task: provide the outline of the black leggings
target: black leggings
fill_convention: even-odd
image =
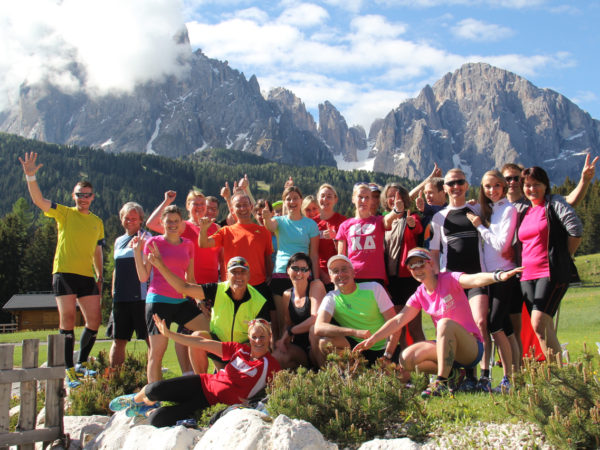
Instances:
[[[200,375],[189,375],[170,379],[158,381],[150,384],[145,387],[145,396],[152,401],[164,401],[177,402],[177,405],[161,407],[150,415],[150,424],[156,427],[174,426],[178,420],[187,419],[192,417],[196,410],[204,409],[210,406],[203,392]]]
[[[513,334],[513,329],[509,314],[511,305],[514,297],[521,299],[522,295],[520,288],[519,281],[514,277],[502,283],[493,284],[489,286],[489,300],[490,306],[488,320],[488,328],[490,333],[495,333],[503,330],[506,336]]]

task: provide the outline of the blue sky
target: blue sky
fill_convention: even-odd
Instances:
[[[163,78],[182,70],[177,61],[182,49],[173,43],[172,36],[186,24],[193,48],[201,48],[208,57],[229,61],[230,66],[243,72],[248,78],[255,73],[264,92],[275,86],[286,86],[302,99],[315,117],[319,103],[329,100],[343,113],[350,125],[360,122],[367,130],[373,119],[384,116],[405,99],[413,97],[428,83],[432,84],[446,73],[457,69],[465,62],[484,61],[524,76],[539,87],[551,88],[567,96],[596,119],[600,119],[600,38],[597,29],[600,18],[600,1],[514,0],[374,0],[271,1],[231,0],[22,0],[4,3],[0,13],[0,110],[17,100],[20,83],[48,80],[68,92],[83,90],[91,94],[130,92],[136,83]],[[88,75],[84,83],[72,76],[68,68],[75,59]]]
[[[209,1],[188,0],[185,4],[184,14],[193,48],[200,48],[210,57],[228,60],[230,65],[248,75],[256,74],[263,90],[284,85],[302,98],[312,112],[316,112],[317,104],[329,99],[343,113],[350,124],[359,123],[367,127],[375,117],[382,117],[403,100],[416,95],[426,83],[432,84],[447,72],[456,70],[464,62],[483,61],[512,71],[528,79],[539,87],[551,88],[565,95],[594,117],[600,119],[600,38],[597,29],[600,17],[600,1],[500,0],[496,1],[438,0],[390,1],[332,0],[307,2]]]

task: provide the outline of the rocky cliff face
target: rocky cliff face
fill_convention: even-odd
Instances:
[[[360,126],[348,127],[345,119],[333,105],[329,101],[325,101],[323,104],[319,104],[319,135],[328,146],[333,154],[342,154],[345,161],[357,161],[357,151],[366,148],[366,134],[364,129]]]
[[[336,165],[333,157],[323,142],[315,136],[316,126],[313,119],[313,129],[300,126],[272,103],[262,97],[256,76],[247,80],[243,74],[229,67],[227,63],[208,58],[198,50],[182,63],[186,65],[187,75],[177,78],[172,77],[161,83],[148,83],[137,87],[133,93],[119,96],[111,95],[92,97],[85,94],[68,95],[49,85],[22,86],[18,105],[0,114],[0,130],[52,143],[86,145],[117,152],[144,152],[173,157],[182,156],[208,148],[229,148],[251,152],[275,161],[299,165]]]
[[[526,166],[538,165],[545,168],[554,182],[561,183],[566,175],[577,180],[585,152],[600,153],[600,121],[595,120],[562,95],[549,89],[539,89],[526,80],[510,72],[481,63],[465,65],[453,73],[449,73],[431,87],[427,85],[415,99],[408,100],[387,115],[381,124],[376,136],[374,170],[391,173],[412,178],[422,178],[430,172],[434,161],[445,170],[457,166],[463,168],[472,182],[478,182],[484,172],[492,168],[499,168],[507,162],[519,162]]]

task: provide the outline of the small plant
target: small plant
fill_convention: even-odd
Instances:
[[[74,415],[111,414],[108,406],[111,400],[118,396],[139,391],[147,383],[146,372],[146,366],[147,362],[145,354],[139,355],[128,353],[122,366],[114,369],[110,368],[108,362],[108,354],[102,350],[91,367],[98,372],[97,378],[84,379],[80,387],[71,390],[69,396],[70,405],[68,409],[68,415]]]
[[[422,402],[417,399],[417,389],[405,387],[398,377],[393,365],[385,367],[378,365],[372,368],[367,368],[364,359],[354,353],[346,352],[340,356],[333,354],[329,356],[326,367],[317,372],[309,371],[303,368],[298,369],[297,373],[282,371],[277,374],[269,390],[270,396],[268,406],[269,412],[274,416],[281,414],[308,421],[318,428],[327,439],[341,443],[355,443],[392,434],[396,436],[408,435],[414,438],[423,438],[426,431],[427,418],[422,409]],[[424,381],[419,380],[419,385],[424,385]]]
[[[527,360],[522,371],[515,379],[515,385],[519,386],[518,391],[507,397],[506,403],[509,413],[538,424],[550,442],[559,448],[600,448],[600,383],[598,374],[600,363],[598,356],[588,352],[584,343],[583,355],[576,363],[564,365],[554,361],[538,362]]]

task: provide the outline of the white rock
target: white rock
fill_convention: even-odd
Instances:
[[[420,445],[408,438],[401,438],[397,439],[391,439],[387,440],[383,439],[376,439],[363,443],[359,448],[359,450],[416,450],[420,448]]]
[[[327,442],[319,431],[310,423],[302,420],[292,419],[284,415],[279,415],[272,424],[270,434],[271,448],[276,448],[281,450],[304,449],[309,450],[316,449],[338,449],[337,445]]]
[[[109,420],[109,416],[94,415],[90,416],[64,416],[64,432],[70,434],[71,444],[68,449],[76,450],[81,449],[88,442],[101,433]]]
[[[121,411],[112,416],[108,422],[103,432],[85,446],[86,450],[98,449],[107,450],[118,450],[122,449],[131,450],[146,450],[154,448],[168,450],[185,450],[193,448],[205,431],[189,429],[181,426],[175,427],[156,428],[149,425],[147,419],[129,418],[125,415],[125,411]]]
[[[263,449],[269,448],[269,440],[270,422],[272,419],[268,416],[258,411],[250,409],[236,409],[221,417],[203,436],[196,446],[194,450],[207,450],[212,449],[216,450],[229,449],[243,450],[245,449],[252,450],[260,448]]]

